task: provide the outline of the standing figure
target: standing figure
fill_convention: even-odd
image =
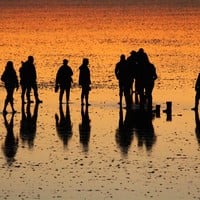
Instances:
[[[147,102],[147,106],[150,111],[152,108],[152,94],[154,86],[154,83],[157,78],[157,75],[155,66],[150,62],[149,63],[148,57],[147,59],[144,75],[144,83],[145,95]]]
[[[138,67],[137,58],[137,52],[134,50],[133,49],[130,53],[130,55],[127,59],[127,61],[129,72],[129,77],[130,91],[131,99],[131,103],[133,103],[133,85],[135,81],[135,102],[137,105],[139,101],[138,98],[137,84],[136,73]]]
[[[196,81],[195,88],[196,93],[195,98],[195,104],[194,108],[191,109],[194,110],[198,110],[199,101],[200,97],[200,73],[199,73]]]
[[[70,66],[68,66],[68,60],[66,59],[63,60],[63,65],[61,66],[57,72],[56,76],[55,91],[56,93],[60,87],[59,101],[60,105],[62,103],[64,92],[66,92],[66,100],[67,104],[69,103],[70,93],[71,85],[73,81],[72,76],[73,76],[73,72]]]
[[[120,61],[116,64],[115,71],[116,78],[119,80],[119,87],[120,105],[121,108],[122,104],[122,97],[124,93],[126,105],[127,110],[128,109],[130,109],[132,105],[132,87],[133,79],[132,81],[133,76],[132,75],[132,71],[129,65],[128,64],[124,54],[123,53],[120,57]]]
[[[124,54],[123,53],[120,57],[120,61],[116,64],[115,69],[115,75],[118,80],[119,84],[119,99],[120,97],[119,102],[121,108],[122,105],[122,100],[123,94],[125,97],[125,84],[127,76],[126,78],[125,73],[125,72],[127,65],[126,59]]]
[[[79,84],[82,88],[81,97],[81,105],[84,105],[84,98],[85,100],[86,106],[87,106],[91,105],[89,103],[89,91],[91,90],[90,83],[91,85],[90,72],[88,65],[89,65],[89,60],[88,58],[84,58],[82,64],[79,68],[80,72],[79,70]]]
[[[31,89],[33,89],[34,93],[34,98],[35,96],[36,103],[42,103],[38,96],[38,95],[37,76],[35,67],[34,63],[34,59],[33,56],[28,56],[28,60],[26,62],[22,62],[22,66],[19,71],[20,73],[20,82],[22,90],[21,99],[22,99],[22,103],[25,103],[24,97],[26,92],[26,94],[28,103],[33,103],[33,101],[31,101],[30,96]]]
[[[150,62],[148,57],[147,55],[142,48],[140,48],[137,53],[138,67],[136,71],[136,80],[138,91],[140,98],[140,108],[144,109],[144,104],[147,102],[148,109],[151,110],[152,108],[152,92],[154,87],[154,83],[157,78],[156,69],[154,65]]]
[[[6,114],[7,114],[7,110],[6,109],[8,104],[10,103],[12,110],[13,114],[14,113],[16,112],[14,108],[14,100],[13,96],[15,87],[17,91],[19,86],[18,84],[18,80],[15,69],[14,68],[13,63],[12,61],[8,61],[4,71],[1,77],[1,79],[4,83],[7,94],[4,104],[3,113]]]

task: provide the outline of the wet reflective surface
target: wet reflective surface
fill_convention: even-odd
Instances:
[[[194,104],[194,86],[196,77],[199,71],[199,11],[198,7],[194,8],[164,8],[160,9],[152,8],[143,8],[139,10],[134,7],[94,7],[62,7],[32,8],[28,11],[24,8],[1,8],[0,22],[1,26],[0,67],[2,72],[7,60],[13,60],[17,72],[22,60],[26,59],[29,54],[34,55],[38,74],[39,94],[44,103],[37,106],[33,104],[21,106],[20,91],[16,92],[14,97],[15,107],[18,112],[14,116],[10,113],[0,116],[0,142],[1,146],[0,161],[1,199],[121,199],[121,195],[126,199],[191,199],[198,199],[200,190],[199,183],[199,115],[191,110]],[[160,105],[160,116],[155,113],[141,112],[135,107],[134,112],[127,112],[124,108],[120,109],[118,103],[118,83],[114,75],[114,67],[121,53],[129,55],[130,51],[143,47],[156,67],[158,75],[153,93],[153,106]],[[69,105],[64,104],[60,106],[58,102],[58,94],[53,91],[56,71],[64,58],[69,58],[69,64],[74,72],[74,82]],[[90,101],[92,105],[87,108],[80,105],[80,89],[77,85],[78,75],[78,69],[83,57],[89,57],[92,82]],[[166,108],[166,101],[172,101],[172,114],[168,115],[162,111]],[[0,89],[0,106],[2,109],[5,93],[3,85]]]

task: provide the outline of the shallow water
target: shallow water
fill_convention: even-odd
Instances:
[[[199,131],[198,126],[195,122],[195,114],[190,110],[194,102],[194,82],[199,71],[200,45],[199,8],[183,7],[178,9],[171,7],[124,7],[105,6],[97,7],[78,6],[64,7],[46,7],[23,8],[1,7],[0,24],[0,35],[1,39],[0,50],[0,68],[2,72],[7,60],[13,60],[17,71],[20,66],[21,60],[26,60],[28,55],[34,55],[38,74],[39,93],[44,103],[39,106],[36,122],[31,122],[33,132],[23,132],[22,115],[20,97],[20,90],[15,93],[15,106],[18,112],[14,117],[13,134],[18,140],[18,145],[6,143],[7,131],[3,115],[0,119],[0,141],[2,149],[0,155],[1,187],[0,199],[121,199],[121,195],[126,199],[192,199],[198,199],[200,191],[199,182]],[[143,47],[156,67],[159,78],[156,82],[154,93],[154,106],[157,104],[161,105],[160,117],[153,115],[153,119],[146,115],[129,115],[124,108],[121,113],[118,106],[118,84],[113,72],[120,55],[124,53],[128,56],[130,51],[138,48]],[[64,58],[68,58],[74,73],[74,84],[71,95],[71,102],[69,106],[70,114],[68,120],[72,122],[72,127],[68,126],[69,131],[64,136],[58,133],[56,128],[55,113],[59,115],[58,94],[54,93],[53,89],[56,71]],[[87,130],[83,130],[80,101],[80,90],[77,85],[78,69],[83,57],[89,57],[92,77],[92,89],[90,97],[89,117],[91,121],[85,125]],[[172,101],[172,114],[171,118],[161,111],[166,108],[166,101]],[[5,95],[4,87],[0,87],[0,107],[2,108]],[[5,144],[14,148],[10,158],[5,153]],[[11,119],[11,114],[7,114],[7,120]],[[31,108],[32,113],[34,109],[34,103]],[[65,113],[65,104],[62,105]]]

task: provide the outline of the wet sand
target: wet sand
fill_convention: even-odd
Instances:
[[[32,121],[32,132],[23,132],[23,127],[27,125],[27,121],[21,124],[22,116],[20,97],[20,91],[15,94],[15,107],[19,112],[15,114],[13,129],[6,129],[2,114],[0,118],[1,126],[0,143],[1,141],[0,168],[1,173],[0,199],[122,199],[171,199],[199,199],[200,190],[199,181],[200,148],[199,144],[200,138],[198,127],[196,134],[195,114],[190,109],[193,102],[192,98],[188,101],[178,102],[174,98],[171,118],[164,113],[166,96],[158,96],[155,90],[154,104],[161,104],[160,117],[154,115],[152,120],[148,115],[132,114],[126,113],[126,109],[119,110],[117,89],[103,89],[93,88],[91,92],[90,106],[85,116],[81,114],[80,97],[80,88],[73,88],[66,122],[71,121],[72,126],[68,123],[63,127],[69,131],[58,133],[56,125],[55,114],[59,116],[58,94],[53,93],[53,89],[44,89],[40,88],[39,93],[44,102],[38,106],[37,118]],[[10,143],[6,142],[7,130],[13,130],[14,137],[18,139],[18,146],[12,138]],[[1,97],[5,95],[3,88],[1,88]],[[34,104],[31,104],[30,111],[34,111]],[[65,115],[66,104],[63,104],[63,111]],[[11,119],[11,114],[7,114],[7,120]],[[180,91],[171,95],[181,95]],[[1,108],[3,104],[3,98],[1,98]]]

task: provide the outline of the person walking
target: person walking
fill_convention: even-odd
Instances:
[[[88,58],[84,58],[82,64],[79,68],[79,84],[82,88],[81,95],[81,105],[84,105],[84,99],[87,107],[88,106],[90,105],[89,102],[89,93],[91,89],[90,85],[91,83],[90,71],[89,66],[89,60]]]
[[[19,87],[18,80],[18,78],[16,72],[14,68],[13,63],[12,61],[8,61],[6,65],[5,69],[1,77],[1,79],[4,83],[7,94],[6,98],[4,102],[4,106],[3,111],[4,114],[7,114],[7,105],[10,103],[12,110],[13,114],[14,113],[17,111],[14,108],[14,100],[13,96],[15,87],[17,91]]]
[[[195,97],[195,106],[191,109],[195,111],[196,110],[198,110],[199,101],[200,97],[200,74],[199,72],[197,79],[196,78],[195,89],[196,92]]]
[[[68,64],[69,61],[66,59],[63,60],[63,65],[59,68],[56,75],[55,88],[55,92],[59,92],[58,91],[60,87],[59,99],[59,103],[61,104],[63,99],[64,92],[66,92],[66,100],[67,104],[69,103],[70,95],[71,84],[73,83],[73,78],[72,80],[73,72],[71,68]]]
[[[21,99],[22,97],[22,103],[25,103],[24,97],[26,92],[26,94],[28,103],[33,103],[30,98],[31,89],[33,89],[34,93],[34,95],[36,103],[42,103],[42,102],[39,98],[38,94],[37,77],[36,70],[34,62],[34,57],[32,56],[28,56],[28,60],[26,62],[22,62],[22,66],[19,71],[20,73],[20,83],[22,90]]]

